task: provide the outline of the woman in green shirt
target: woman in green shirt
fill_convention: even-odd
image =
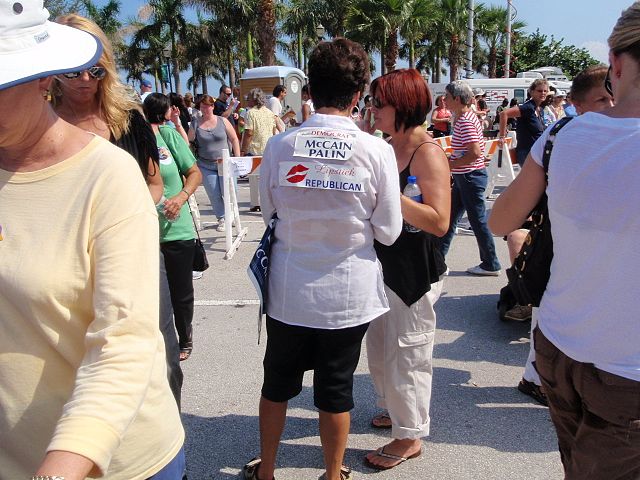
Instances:
[[[160,229],[160,248],[164,257],[176,329],[178,333],[180,349],[180,360],[188,359],[193,349],[192,328],[194,297],[192,269],[195,246],[195,232],[187,200],[200,184],[202,178],[195,159],[183,137],[174,129],[164,124],[171,116],[171,105],[169,99],[164,94],[152,93],[146,97],[143,105],[146,116],[156,136],[159,154],[160,173],[164,184],[164,211],[159,215]]]

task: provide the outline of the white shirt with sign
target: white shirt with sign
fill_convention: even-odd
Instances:
[[[268,313],[272,318],[288,324],[325,329],[348,328],[369,322],[388,310],[382,275],[373,246],[374,239],[386,245],[392,244],[400,233],[402,226],[398,173],[393,149],[386,142],[363,132],[347,117],[315,114],[301,126],[269,139],[262,161],[260,184],[261,207],[264,220],[268,222],[275,211],[279,215],[270,259]]]

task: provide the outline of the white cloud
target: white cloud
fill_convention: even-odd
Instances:
[[[588,41],[583,43],[580,47],[587,49],[592,56],[603,63],[608,65],[608,54],[609,48],[607,44],[603,42],[597,41]]]

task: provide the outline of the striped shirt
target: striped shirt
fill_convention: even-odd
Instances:
[[[468,110],[460,115],[456,120],[453,129],[451,144],[453,151],[451,158],[452,161],[463,156],[471,143],[478,143],[482,154],[472,163],[464,166],[450,169],[452,174],[459,174],[468,173],[477,169],[485,168],[484,159],[485,141],[483,135],[483,129],[476,113],[471,110]]]

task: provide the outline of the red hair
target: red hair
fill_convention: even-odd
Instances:
[[[432,105],[432,95],[424,79],[416,69],[399,69],[377,78],[372,82],[369,93],[383,104],[387,104],[395,108],[395,127],[397,131],[424,124]]]

